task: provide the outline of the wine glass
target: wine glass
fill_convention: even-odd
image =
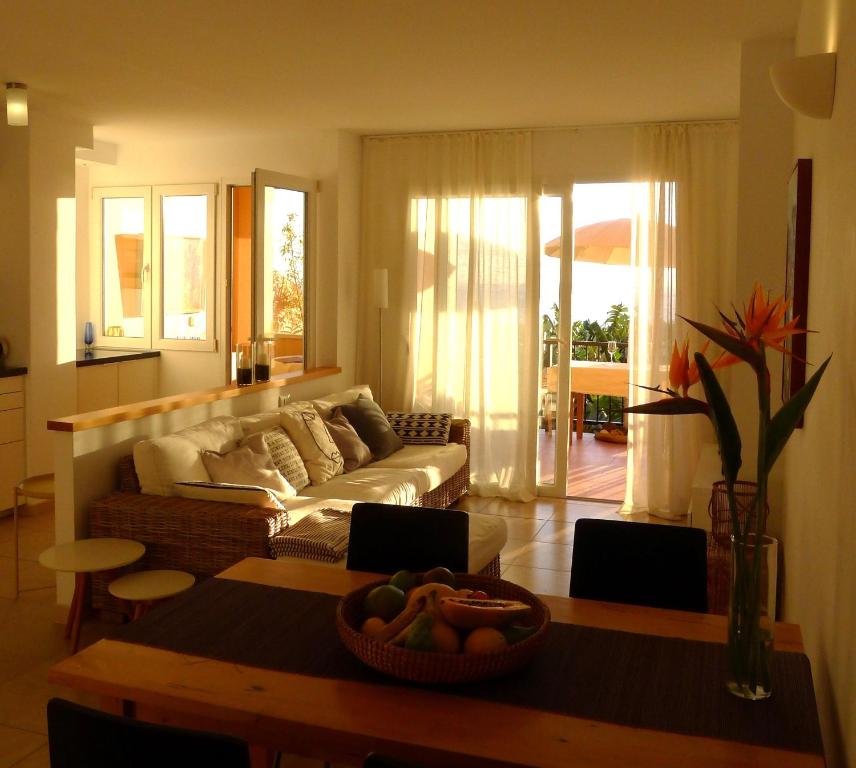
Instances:
[[[618,349],[618,342],[614,340],[609,340],[607,343],[607,350],[610,357],[610,361],[613,362]]]

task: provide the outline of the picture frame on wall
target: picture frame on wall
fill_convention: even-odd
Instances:
[[[792,172],[788,186],[788,215],[785,282],[785,297],[789,303],[784,322],[789,322],[795,317],[799,317],[798,326],[806,328],[807,314],[811,225],[812,181],[812,159],[798,159]],[[791,353],[783,356],[782,384],[782,399],[787,402],[804,384],[806,372],[806,334],[799,334],[785,339],[785,346]],[[802,419],[798,425],[802,427]]]

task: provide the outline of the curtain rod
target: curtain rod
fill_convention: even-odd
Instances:
[[[607,123],[579,125],[520,127],[425,131],[378,134],[362,134],[360,138],[371,139],[400,138],[426,136],[459,135],[474,133],[510,133],[523,131],[536,132],[561,131],[580,131],[598,129],[612,129],[680,125],[738,125],[738,118],[722,118],[716,119],[682,120],[645,122]]]

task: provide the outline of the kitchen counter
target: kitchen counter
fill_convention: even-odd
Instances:
[[[150,358],[160,356],[160,351],[156,350],[110,349],[98,348],[94,348],[89,350],[81,349],[77,349],[76,364],[77,368],[82,367]]]
[[[15,367],[0,367],[0,378],[4,378],[25,375],[26,375],[29,369],[25,366],[19,366]]]

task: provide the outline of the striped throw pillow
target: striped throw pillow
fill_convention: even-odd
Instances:
[[[264,433],[264,439],[275,465],[298,492],[309,484],[308,474],[302,458],[293,442],[282,428],[277,428]]]
[[[438,445],[444,445],[448,443],[452,418],[452,414],[412,413],[388,412],[387,417],[392,428],[401,439],[404,444],[415,445],[423,444]]]

